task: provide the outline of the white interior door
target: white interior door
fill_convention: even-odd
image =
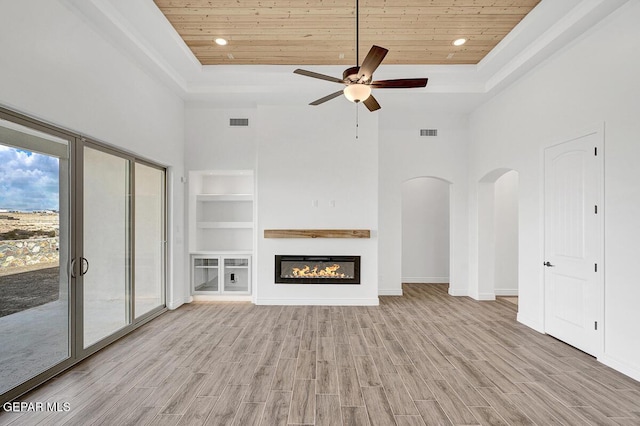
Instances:
[[[597,355],[602,349],[602,314],[604,305],[602,271],[602,207],[601,203],[602,173],[602,133],[594,133],[545,149],[545,332],[592,355]]]

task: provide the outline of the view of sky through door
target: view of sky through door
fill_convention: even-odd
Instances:
[[[68,142],[0,119],[0,393],[15,387],[69,357],[69,280],[65,268],[60,268],[61,260],[68,256],[68,156]],[[61,199],[65,204],[61,216]]]
[[[8,146],[0,145],[0,211],[59,211],[59,159],[54,157]]]

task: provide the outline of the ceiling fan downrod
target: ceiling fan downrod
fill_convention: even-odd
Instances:
[[[426,87],[428,78],[398,79],[373,81],[373,74],[388,53],[388,49],[379,46],[373,45],[363,60],[362,66],[359,62],[359,0],[355,0],[356,28],[356,47],[355,51],[356,65],[345,70],[341,79],[311,71],[300,69],[295,69],[294,73],[309,77],[337,83],[345,86],[344,89],[335,92],[310,103],[310,105],[320,105],[343,94],[348,100],[357,104],[362,103],[372,112],[381,109],[380,105],[371,93],[372,89],[400,89]]]
[[[356,0],[356,29],[356,67],[359,67],[359,15],[359,0]]]

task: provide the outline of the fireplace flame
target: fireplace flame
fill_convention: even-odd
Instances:
[[[306,264],[303,268],[292,268],[292,272],[293,276],[303,278],[324,278],[326,277],[345,278],[345,273],[338,273],[337,270],[340,269],[340,265],[336,264],[332,264],[334,265],[327,266],[323,269],[319,269],[317,265],[312,268]]]

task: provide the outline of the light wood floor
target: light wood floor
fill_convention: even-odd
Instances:
[[[478,302],[462,297],[448,297],[445,285],[404,285],[405,297],[382,297],[380,307],[295,307],[257,306],[241,303],[191,304],[165,314],[20,400],[70,402],[72,411],[64,413],[0,413],[0,424],[24,425],[39,424],[115,425],[138,424],[284,425],[289,424],[342,425],[506,425],[588,425],[640,425],[640,384],[606,367],[586,355],[550,337],[535,332],[515,322],[516,306],[506,301]]]

